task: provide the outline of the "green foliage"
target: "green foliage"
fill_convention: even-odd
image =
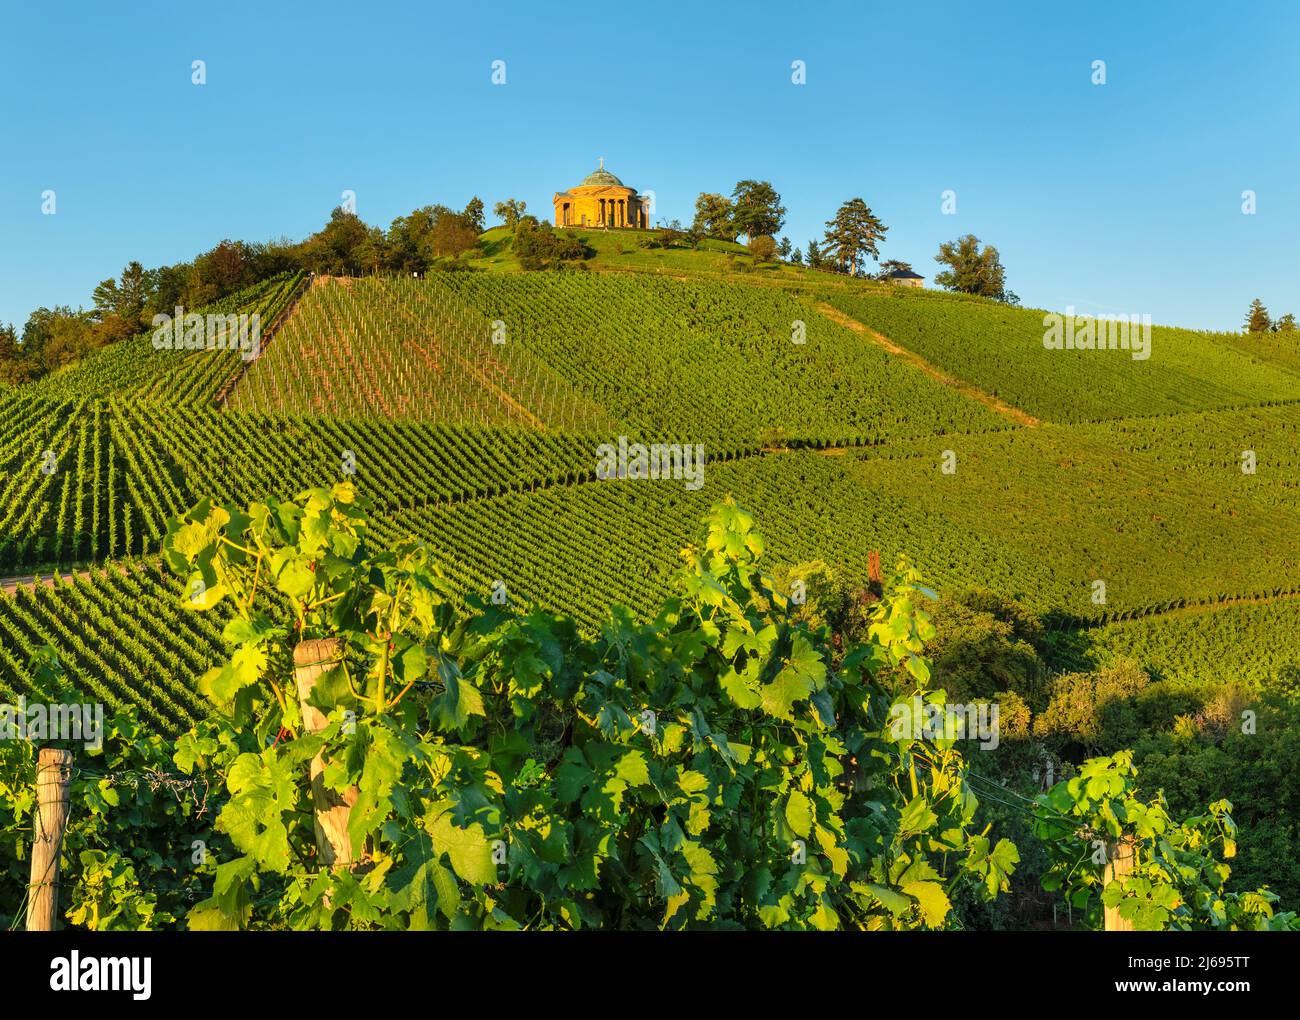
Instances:
[[[1041,622],[1016,601],[985,589],[970,589],[945,598],[935,612],[936,635],[929,649],[936,680],[957,701],[990,699],[1011,691],[1025,703],[1041,709],[1045,702],[1045,635]]]
[[[1252,302],[1248,310],[1244,328],[1246,333],[1268,333],[1272,327],[1272,321],[1266,308],[1260,299],[1256,298]]]
[[[972,829],[976,804],[951,741],[893,740],[884,724],[895,698],[927,697],[921,646],[931,627],[915,601],[930,595],[906,562],[874,613],[870,640],[835,664],[824,637],[791,618],[789,604],[758,570],[765,546],[749,514],[730,500],[710,514],[700,543],[687,549],[679,593],[643,626],[615,607],[594,642],[561,617],[458,602],[417,545],[371,555],[365,547],[365,519],[347,485],[303,494],[301,502],[254,505],[243,512],[202,503],[168,530],[167,558],[201,596],[190,604],[201,613],[230,598],[239,606],[226,634],[236,651],[203,682],[223,713],[227,749],[208,758],[225,776],[226,800],[217,823],[241,855],[219,864],[213,895],[189,913],[191,927],[542,927],[945,927],[954,889],[967,886],[990,898],[1004,890],[1018,858],[1014,847]],[[321,868],[313,853],[306,765],[319,753],[329,789],[358,791],[348,830],[359,857],[352,867]],[[302,733],[284,663],[291,641],[323,635],[340,638],[348,653],[318,683],[312,702],[329,716],[321,733]],[[252,592],[274,586],[289,610],[281,619],[263,614]],[[907,668],[914,683],[891,693],[874,678],[888,665]],[[281,726],[296,732],[267,746]]]
[[[696,199],[695,212],[692,229],[701,235],[731,241],[735,240],[737,231],[732,221],[734,206],[730,199],[720,194],[708,193],[700,193]]]
[[[888,229],[861,198],[853,198],[842,205],[833,219],[826,222],[825,244],[823,250],[827,257],[834,260],[841,272],[849,272],[857,276],[859,264],[867,258],[878,259],[879,255],[878,247]]]
[[[1095,922],[1102,908],[1117,908],[1121,917],[1139,930],[1300,930],[1300,921],[1293,912],[1274,914],[1276,896],[1265,887],[1247,893],[1229,893],[1225,888],[1231,869],[1225,862],[1236,855],[1236,827],[1231,818],[1232,805],[1224,799],[1210,804],[1204,813],[1176,822],[1170,815],[1162,795],[1146,801],[1137,794],[1132,752],[1122,751],[1111,757],[1086,760],[1077,776],[1057,784],[1037,799],[1035,829],[1051,850],[1054,862],[1043,881],[1047,889],[1062,889],[1076,907],[1086,909]],[[1119,854],[1132,854],[1132,866],[1127,874],[1111,873],[1106,865]]]
[[[1133,662],[1094,672],[1066,674],[1054,677],[1050,685],[1048,706],[1034,718],[1033,733],[1039,739],[1056,738],[1056,742],[1079,742],[1088,750],[1109,750],[1131,745],[1141,732],[1133,702],[1149,681],[1148,675]]]
[[[1142,789],[1163,791],[1173,809],[1189,812],[1212,799],[1226,797],[1235,805],[1234,817],[1241,827],[1233,877],[1237,887],[1271,886],[1288,906],[1300,899],[1300,864],[1296,850],[1300,847],[1300,789],[1293,765],[1300,754],[1300,701],[1284,690],[1245,702],[1221,692],[1216,696],[1196,689],[1196,701],[1205,703],[1180,716],[1177,724],[1147,725],[1150,730],[1134,745],[1135,761],[1140,765]]]
[[[768,181],[745,180],[738,182],[732,193],[732,205],[729,224],[736,234],[752,238],[763,235],[774,236],[779,232],[784,222],[786,210],[780,203],[781,197]]]
[[[526,211],[526,202],[512,198],[495,204],[493,210],[494,215],[501,219],[506,227],[513,231]]]
[[[1006,288],[1005,271],[996,248],[986,244],[981,251],[979,240],[972,234],[967,234],[955,241],[942,243],[934,260],[947,268],[935,274],[934,281],[936,285],[962,293],[985,297],[1015,305],[1018,301]]]
[[[535,221],[532,217],[525,217],[515,226],[514,249],[522,267],[529,270],[556,268],[567,263],[580,262],[593,256],[596,252],[572,232],[557,234],[548,223]]]
[[[69,790],[70,817],[61,852],[60,906],[68,923],[91,930],[138,930],[170,926],[210,881],[209,855],[229,854],[229,844],[209,831],[211,789],[206,778],[189,779],[171,771],[172,743],[124,714],[105,721],[101,748],[76,746]],[[12,928],[24,924],[31,864],[28,855],[32,831],[42,823],[35,809],[36,746],[26,740],[0,740],[0,844],[13,849],[0,857],[0,923]],[[54,703],[68,697],[64,668],[51,649],[38,649],[27,669],[34,686],[25,692],[28,702]]]
[[[750,239],[747,245],[749,251],[756,263],[771,262],[776,259],[777,247],[775,239],[769,235],[758,235]]]

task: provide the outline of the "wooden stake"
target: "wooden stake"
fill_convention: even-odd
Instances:
[[[315,835],[322,863],[327,867],[348,868],[354,864],[353,850],[348,830],[350,813],[359,796],[358,787],[352,787],[342,794],[328,788],[323,779],[325,764],[321,754],[317,754],[310,763],[311,784],[315,811]],[[327,726],[326,715],[307,702],[319,678],[343,659],[339,638],[304,640],[294,648],[295,680],[306,733],[315,733]]]
[[[1113,881],[1126,879],[1132,872],[1135,854],[1135,844],[1131,839],[1125,838],[1118,843],[1107,845],[1108,861],[1106,867],[1103,889]],[[1109,931],[1131,931],[1135,930],[1132,922],[1120,916],[1119,906],[1104,908],[1104,930]]]
[[[72,752],[64,749],[42,748],[38,754],[38,766],[27,924],[27,931],[54,931],[56,922],[59,878],[59,859],[69,811],[68,788],[71,776]]]

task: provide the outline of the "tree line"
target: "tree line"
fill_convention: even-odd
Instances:
[[[806,253],[784,236],[778,241],[774,238],[784,224],[786,210],[771,182],[748,180],[738,182],[730,197],[717,193],[702,193],[696,198],[694,222],[682,236],[696,248],[704,237],[734,242],[743,236],[756,262],[778,260],[808,268],[885,281],[899,273],[913,272],[910,263],[891,259],[881,263],[879,248],[889,229],[860,196],[843,203],[825,226],[823,237],[807,241]],[[1015,305],[1020,299],[1006,287],[1006,274],[996,247],[982,244],[972,233],[941,245],[934,260],[946,268],[935,275],[934,283],[949,290],[983,296]],[[866,272],[868,258],[880,266],[875,273]]]
[[[273,275],[291,271],[350,276],[378,273],[421,274],[432,269],[468,269],[464,256],[476,250],[484,227],[485,204],[476,196],[460,211],[435,203],[394,219],[386,230],[363,222],[353,211],[337,206],[321,229],[297,244],[285,238],[260,243],[226,239],[190,261],[148,269],[131,260],[117,278],[104,279],[94,289],[89,308],[62,305],[35,309],[21,329],[0,323],[0,381],[15,384],[35,380],[104,346],[144,331],[156,314],[202,307]],[[883,280],[913,267],[899,259],[880,262],[880,247],[889,229],[859,196],[844,202],[827,224],[822,238],[807,241],[806,254],[786,237],[777,240],[787,211],[771,181],[739,180],[730,194],[700,193],[689,229],[675,220],[655,233],[652,244],[667,248],[684,241],[696,249],[706,237],[734,242],[743,236],[756,263],[780,261],[824,271]],[[933,278],[937,286],[1015,304],[1019,301],[1006,286],[1005,271],[996,248],[970,235],[942,244],[935,259],[945,268]],[[575,234],[562,234],[526,211],[526,203],[512,198],[494,205],[493,213],[512,231],[514,251],[525,269],[547,269],[584,260],[595,252]],[[1295,328],[1293,315],[1272,323],[1258,300],[1262,321],[1253,306],[1249,331]],[[880,267],[874,274],[866,271],[869,259]]]
[[[439,204],[426,206],[394,219],[387,230],[366,224],[355,213],[338,206],[321,229],[297,244],[285,238],[262,243],[227,239],[189,261],[147,269],[138,261],[130,261],[118,277],[104,280],[93,289],[90,308],[62,306],[36,308],[21,329],[0,322],[0,381],[15,384],[35,380],[102,347],[144,331],[157,313],[172,313],[174,308],[197,309],[280,272],[301,270],[326,275],[361,275],[368,272],[422,273],[439,264],[457,264],[461,255],[474,249],[484,226],[484,203],[475,196],[460,212]]]

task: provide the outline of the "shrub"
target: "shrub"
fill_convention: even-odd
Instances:
[[[365,546],[366,517],[349,485],[304,493],[297,503],[254,504],[244,511],[202,503],[170,525],[164,555],[186,578],[196,612],[234,603],[230,661],[205,676],[202,687],[224,716],[219,732],[183,738],[177,761],[222,772],[226,799],[216,824],[239,854],[217,866],[213,895],[188,913],[190,927],[417,928],[943,927],[951,924],[951,894],[963,885],[990,899],[1006,888],[1017,858],[1014,846],[971,831],[976,805],[952,741],[892,737],[888,720],[894,700],[942,699],[928,688],[921,644],[931,631],[916,572],[902,562],[886,599],[875,607],[867,641],[835,662],[822,632],[808,629],[758,568],[765,546],[749,514],[729,499],[710,514],[698,543],[687,548],[677,593],[644,625],[616,606],[593,639],[563,617],[458,599],[419,545],[374,554]],[[309,701],[327,720],[319,733],[306,730],[286,662],[312,638],[339,642]],[[312,829],[311,759],[330,797],[352,803],[345,836],[319,840]],[[875,678],[884,670],[903,670],[913,682],[892,696]],[[251,594],[270,586],[284,610],[272,613]]]

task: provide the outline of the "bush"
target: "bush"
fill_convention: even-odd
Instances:
[[[773,237],[766,235],[760,235],[750,239],[747,245],[748,250],[756,263],[772,262],[776,260],[777,243]]]
[[[519,220],[514,236],[514,251],[524,269],[531,270],[553,268],[565,263],[576,262],[592,257],[596,252],[572,231],[562,235],[557,234],[548,223],[536,221],[531,215]]]

